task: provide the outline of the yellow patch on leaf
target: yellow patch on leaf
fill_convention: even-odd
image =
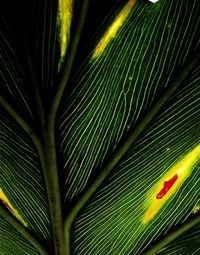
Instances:
[[[198,205],[195,205],[192,211],[193,214],[196,214],[200,212],[200,204],[196,204]]]
[[[173,166],[171,168],[149,191],[146,197],[145,204],[146,205],[144,205],[147,210],[142,219],[142,223],[145,224],[149,222],[174,194],[181,186],[187,178],[191,173],[193,167],[200,158],[200,145],[199,145],[189,152],[177,163]]]
[[[104,50],[108,44],[116,35],[116,34],[120,28],[123,24],[125,20],[135,4],[136,4],[136,0],[129,0],[117,16],[114,21],[110,26],[96,47],[93,55],[92,58],[95,58],[99,56]]]
[[[66,53],[67,47],[69,43],[70,37],[70,31],[72,15],[72,0],[59,0],[58,5],[57,23],[59,28],[59,32],[60,50],[60,55],[59,68],[60,70],[60,65],[63,61]]]
[[[26,227],[29,225],[23,220],[23,219],[18,212],[12,205],[1,188],[0,189],[0,202],[1,200],[6,207],[20,222]]]

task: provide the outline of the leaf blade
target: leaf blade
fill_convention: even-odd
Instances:
[[[145,200],[151,187],[159,181],[161,176],[168,172],[171,166],[180,161],[182,155],[184,155],[193,147],[199,144],[199,109],[200,104],[199,97],[199,69],[198,67],[185,84],[185,86],[172,97],[162,111],[158,114],[153,123],[145,132],[138,141],[124,157],[111,174],[87,206],[80,214],[74,226],[73,230],[75,234],[74,254],[84,254],[87,249],[87,254],[140,254],[149,243],[156,240],[160,235],[164,235],[173,227],[186,218],[191,216],[191,208],[193,208],[199,198],[196,194],[200,194],[199,187],[200,176],[199,175],[199,160],[192,168],[192,173],[171,199],[167,203],[148,223],[143,224],[142,219],[149,205],[146,209]]]
[[[74,87],[64,103],[61,111],[59,133],[60,137],[64,171],[66,172],[66,180],[64,185],[66,192],[66,199],[71,200],[81,192],[90,178],[97,173],[103,162],[113,150],[127,132],[135,127],[142,117],[163,92],[177,72],[183,65],[183,61],[186,61],[193,50],[194,45],[198,46],[198,39],[195,35],[198,25],[199,19],[196,15],[196,11],[199,7],[198,3],[194,1],[192,4],[186,1],[182,4],[182,15],[176,2],[164,3],[160,3],[155,5],[139,3],[132,12],[116,38],[109,44],[105,54],[92,63],[88,59],[84,64],[85,68],[81,69],[72,81]],[[183,17],[186,29],[180,30],[178,25],[181,22]],[[182,55],[181,49],[185,49],[184,44],[189,46],[186,52],[188,57]],[[188,40],[187,36],[192,34],[193,41]],[[169,21],[171,25],[170,30],[168,26]],[[130,29],[134,24],[138,25]],[[190,29],[194,24],[194,30]],[[164,40],[166,34],[168,39]],[[162,53],[166,51],[166,56]],[[193,21],[197,18],[197,22]]]

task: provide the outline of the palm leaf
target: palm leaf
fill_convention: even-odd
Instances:
[[[3,8],[1,19],[1,52],[0,121],[0,254],[75,254],[79,255],[100,254],[122,255],[135,254],[198,254],[200,247],[198,241],[199,237],[200,165],[200,85],[199,51],[200,33],[200,5],[197,0],[169,1],[161,0],[154,4],[148,1],[101,1],[73,1],[56,1],[21,1],[16,12],[11,13],[9,6]],[[16,24],[11,20],[16,19]]]

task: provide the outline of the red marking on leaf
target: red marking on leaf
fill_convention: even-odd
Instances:
[[[175,175],[169,180],[164,182],[164,186],[161,190],[157,195],[156,197],[157,199],[161,199],[169,190],[171,188],[178,178],[178,175],[177,174]]]

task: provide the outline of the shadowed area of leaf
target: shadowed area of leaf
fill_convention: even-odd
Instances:
[[[198,255],[200,252],[200,247],[199,243],[200,237],[200,225],[198,225],[193,228],[185,233],[175,240],[170,244],[165,247],[156,254],[161,255],[161,254],[165,255],[179,254],[192,255]]]

